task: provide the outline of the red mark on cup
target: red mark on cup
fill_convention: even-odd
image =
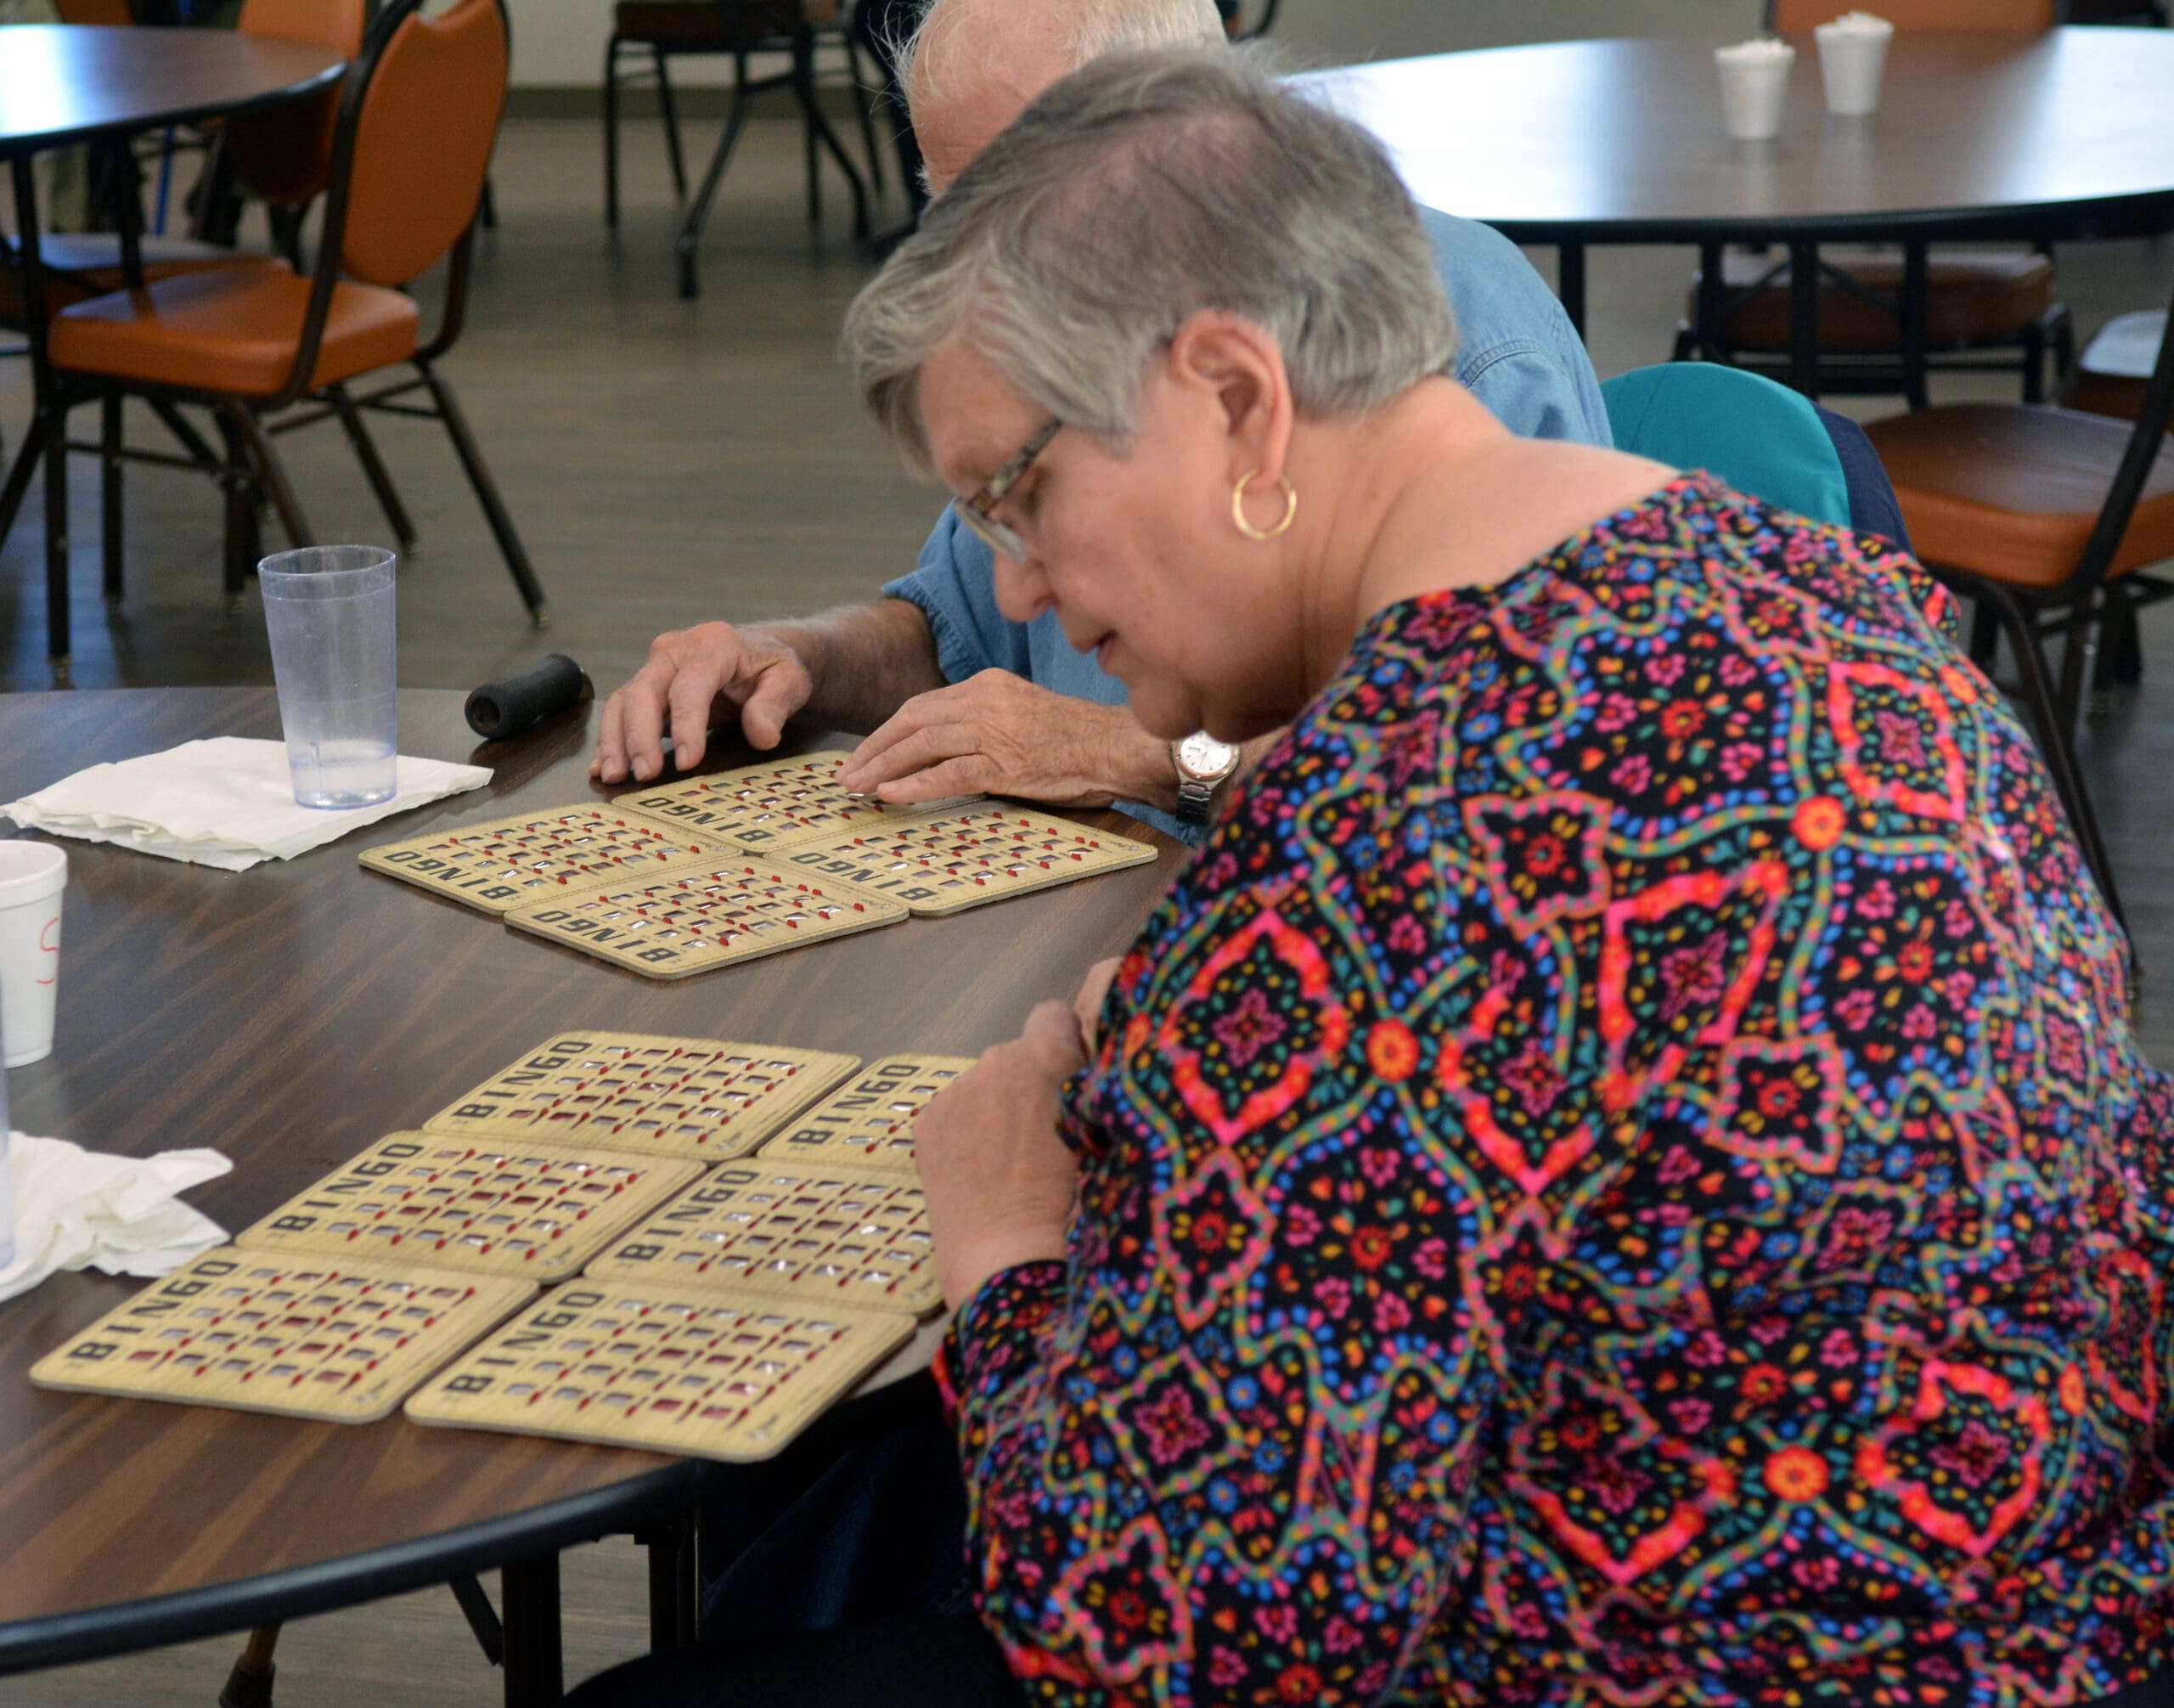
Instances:
[[[42,929],[39,940],[39,948],[43,953],[54,958],[55,967],[52,974],[34,981],[40,985],[53,985],[57,980],[58,933],[60,920],[56,915]]]

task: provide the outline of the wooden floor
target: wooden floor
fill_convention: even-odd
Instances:
[[[463,688],[554,649],[571,653],[606,690],[633,670],[656,631],[712,616],[743,621],[861,597],[910,564],[938,502],[900,474],[853,399],[833,352],[842,310],[867,273],[848,237],[842,194],[832,184],[830,223],[812,234],[801,209],[797,135],[784,124],[754,125],[712,221],[703,298],[679,301],[670,260],[672,212],[660,138],[651,127],[629,136],[627,224],[615,242],[601,227],[596,128],[589,123],[532,121],[508,127],[494,175],[502,226],[484,239],[469,332],[448,365],[551,595],[555,627],[532,634],[447,445],[431,424],[388,420],[380,438],[425,538],[401,579],[401,679],[406,685]],[[74,510],[75,678],[83,686],[269,681],[269,660],[256,601],[228,616],[218,595],[218,499],[210,484],[160,470],[131,472],[126,608],[109,615],[99,600],[95,474],[78,469]],[[2174,1061],[2174,617],[2150,625],[2149,679],[2085,733],[2086,753],[2147,967],[2143,1025],[2158,1060]],[[282,1704],[488,1705],[499,1690],[447,1592],[438,1590],[303,1622],[284,1635],[277,1700]],[[8,1708],[211,1706],[238,1643],[220,1640],[0,1683]],[[1665,358],[1690,262],[1683,251],[1635,251],[1593,256],[1591,345],[1603,375]],[[569,1553],[564,1570],[568,1678],[641,1650],[647,1633],[641,1557],[622,1538]],[[42,541],[34,501],[0,553],[0,690],[46,687]],[[2062,288],[2087,332],[2115,312],[2165,301],[2174,245],[2132,243],[2062,251]],[[382,542],[387,532],[336,429],[317,428],[284,442],[319,538]],[[20,364],[0,364],[0,420],[13,449],[27,409]]]

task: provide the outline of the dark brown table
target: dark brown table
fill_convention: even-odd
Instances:
[[[1904,336],[1922,338],[1923,252],[1934,239],[2064,240],[2174,229],[2174,31],[2067,26],[2039,35],[1898,31],[1890,48],[1879,113],[1846,119],[1826,114],[1815,42],[1800,36],[1782,132],[1773,142],[1733,143],[1723,126],[1711,37],[1583,41],[1453,54],[1347,68],[1306,79],[1383,140],[1418,201],[1495,226],[1516,241],[1560,248],[1562,300],[1583,330],[1585,246],[1595,244],[1696,243],[1708,251],[1704,276],[1717,309],[1724,245],[1783,243],[1792,251],[1792,383],[1811,392],[1816,366],[1816,247],[1824,242],[1895,241],[1905,245]]]
[[[358,867],[359,848],[525,808],[609,798],[586,779],[594,710],[572,710],[510,744],[476,746],[451,691],[401,695],[402,752],[493,765],[489,787],[386,821],[311,854],[235,874],[71,841],[54,1053],[8,1076],[15,1126],[122,1153],[211,1145],[234,1158],[234,1170],[189,1200],[237,1231],[385,1133],[414,1125],[561,1028],[729,1037],[872,1055],[903,1049],[972,1054],[1012,1034],[1033,1001],[1069,995],[1092,961],[1123,950],[1182,856],[1178,845],[1115,815],[1090,816],[1162,847],[1160,862],[939,921],[915,921],[671,984],[650,982]],[[557,1700],[557,1549],[680,1513],[728,1468],[645,1453],[411,1425],[328,1426],[192,1406],[54,1394],[30,1387],[30,1364],[144,1284],[86,1274],[57,1276],[0,1311],[0,1674],[253,1626],[504,1566],[509,1700]],[[219,734],[277,737],[276,703],[266,688],[0,696],[0,802],[84,767]],[[928,1328],[874,1384],[925,1363],[935,1334]],[[749,762],[728,741],[716,765]]]
[[[246,111],[303,98],[334,82],[344,70],[344,60],[320,47],[226,31],[25,25],[0,28],[0,155],[11,171],[16,211],[18,290],[33,369],[34,414],[0,494],[0,538],[4,538],[41,459],[50,447],[45,500],[48,653],[56,685],[66,685],[70,674],[67,494],[64,452],[55,444],[46,352],[47,318],[39,245],[39,217],[32,163],[37,154],[59,147]],[[118,198],[124,272],[139,278],[138,217],[132,187]]]

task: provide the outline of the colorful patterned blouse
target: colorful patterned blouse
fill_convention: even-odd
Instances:
[[[1084,1178],[1069,1259],[999,1275],[960,1314],[943,1369],[961,1432],[982,1609],[1037,1700],[1095,1703],[1878,1704],[2030,1708],[2095,1700],[2174,1658],[2174,1494],[2154,1445],[2167,1419],[2174,1098],[2130,1036],[2125,958],[2025,731],[1946,635],[1948,598],[1883,542],[1803,523],[1692,476],[1486,590],[1433,594],[1381,612],[1150,921],[1103,1011],[1103,1049],[1065,1104]]]

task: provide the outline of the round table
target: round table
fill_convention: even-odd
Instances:
[[[1681,242],[1708,246],[1707,288],[1719,294],[1721,245],[1782,242],[1792,246],[1793,381],[1809,392],[1816,358],[1816,245],[1828,241],[1900,240],[1921,281],[1923,244],[1936,238],[2051,240],[2146,233],[2174,228],[2174,31],[2066,26],[2041,34],[1898,32],[1890,48],[1879,112],[1862,118],[1827,115],[1813,41],[1800,37],[1781,134],[1770,143],[1732,142],[1723,126],[1711,37],[1583,41],[1455,54],[1351,67],[1304,79],[1383,141],[1416,200],[1492,225],[1516,241],[1561,246],[1563,301],[1582,329],[1585,245]],[[1913,293],[1905,284],[1906,340]]]
[[[451,691],[401,695],[402,752],[493,765],[487,788],[393,818],[296,859],[232,873],[70,841],[57,1034],[53,1056],[8,1075],[15,1127],[127,1154],[209,1145],[234,1158],[234,1170],[189,1198],[231,1231],[244,1227],[386,1133],[414,1125],[564,1027],[738,1039],[872,1056],[902,1050],[972,1054],[1011,1034],[1033,1001],[1069,995],[1089,964],[1125,946],[1184,854],[1179,845],[1113,814],[1095,820],[1158,845],[1160,861],[942,920],[917,920],[674,984],[653,983],[358,867],[359,848],[525,809],[609,798],[586,778],[595,708],[571,710],[513,743],[476,746]],[[504,1564],[510,1701],[556,1700],[556,1549],[677,1513],[730,1468],[555,1441],[384,1423],[341,1427],[193,1406],[48,1393],[28,1384],[30,1364],[144,1284],[85,1274],[56,1276],[0,1310],[0,1674],[267,1623]],[[0,802],[46,786],[73,769],[222,734],[277,738],[277,707],[269,689],[203,689],[0,696]],[[938,1331],[929,1326],[873,1383],[925,1365]],[[730,741],[709,769],[750,760]]]
[[[48,409],[51,387],[45,347],[47,321],[33,160],[37,154],[59,147],[251,110],[307,97],[332,83],[344,71],[344,59],[322,47],[228,31],[16,25],[0,29],[0,155],[11,168],[19,241],[14,246],[18,287],[33,374],[35,412],[0,494],[0,540],[4,538],[54,430]],[[65,482],[48,479],[45,509],[48,651],[57,686],[69,681],[68,536]],[[125,277],[140,278],[138,207],[132,182],[115,197]]]

